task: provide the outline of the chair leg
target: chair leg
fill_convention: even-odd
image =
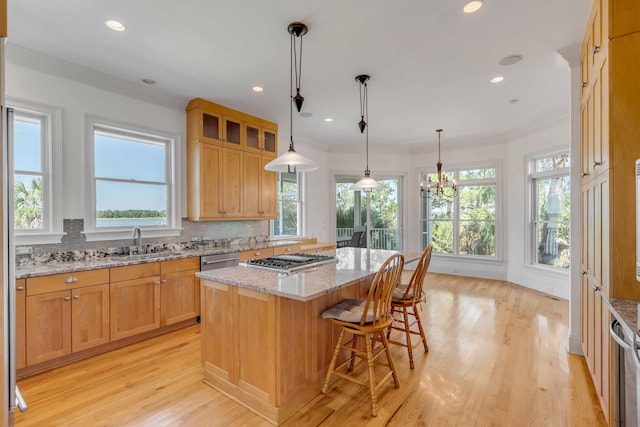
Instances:
[[[371,399],[372,416],[377,416],[377,408],[378,410],[377,399],[376,386],[373,363],[373,357],[371,339],[370,341],[366,336],[365,341],[366,353],[368,370],[370,395]],[[384,335],[382,332],[381,334],[383,337]]]
[[[322,390],[322,393],[325,394],[328,390],[330,380],[334,371],[335,366],[338,355],[340,350],[343,337],[345,332],[342,327],[337,342],[337,344],[334,350],[333,356],[330,363],[325,380]]]
[[[413,348],[411,340],[411,336],[410,325],[408,315],[408,311],[407,306],[403,307],[404,328],[406,339],[406,343],[408,351],[410,365],[410,369],[414,369]]]
[[[358,338],[359,336],[355,334],[353,336],[352,349],[350,359],[351,359],[348,368],[348,372],[349,372],[353,371],[355,360],[356,355],[355,350],[357,347]]]
[[[416,306],[415,303],[413,307],[414,311],[414,312],[420,333],[420,335],[423,341],[425,352],[425,353],[429,351],[426,337],[424,331],[419,313],[419,311]]]
[[[380,331],[381,340],[384,347],[386,355],[388,364],[391,370],[394,381],[395,387],[399,388],[400,385],[393,360],[391,354],[388,341],[387,340],[384,333]]]

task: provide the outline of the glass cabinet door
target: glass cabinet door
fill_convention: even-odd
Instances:
[[[260,152],[262,148],[260,142],[260,130],[257,126],[246,124],[245,127],[245,134],[246,136],[245,141],[245,145],[247,149],[253,151]]]
[[[223,116],[224,127],[225,133],[223,142],[227,145],[238,147],[242,146],[242,121],[234,118],[233,117]]]
[[[263,154],[275,157],[277,154],[277,132],[273,130],[269,129],[263,129],[262,133],[263,141]]]
[[[208,113],[203,112],[201,118],[202,122],[201,131],[202,132],[201,139],[202,142],[209,142],[220,143],[221,139],[221,116],[219,115]]]

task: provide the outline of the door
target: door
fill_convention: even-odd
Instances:
[[[199,284],[195,274],[200,269],[163,274],[161,278],[161,326],[169,325],[197,317],[199,313]]]
[[[112,283],[110,285],[110,314],[111,336],[113,341],[135,335],[158,328],[160,324],[160,276],[153,276]]]
[[[72,291],[72,351],[76,352],[107,343],[110,341],[109,307],[109,284],[103,284],[74,289]]]
[[[34,295],[26,297],[26,353],[27,365],[32,365],[66,355],[71,353],[71,303],[70,290],[61,291]]]

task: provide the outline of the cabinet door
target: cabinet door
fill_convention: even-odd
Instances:
[[[248,151],[260,154],[262,150],[261,137],[261,130],[259,126],[248,123],[245,123],[245,149]]]
[[[26,283],[25,279],[19,279],[15,281],[16,297],[16,317],[15,322],[16,328],[16,347],[15,354],[16,360],[15,364],[17,370],[26,367],[26,319],[25,315],[26,307],[26,291],[25,287]]]
[[[106,284],[91,286],[72,290],[72,320],[71,324],[72,346],[72,351],[74,352],[83,350],[110,342],[109,305],[109,285]]]
[[[222,203],[222,212],[225,217],[234,218],[239,218],[243,215],[242,204],[242,179],[243,153],[238,150],[223,148],[221,174],[222,172],[222,186],[221,190],[223,198]]]
[[[268,157],[262,156],[262,162],[260,168],[261,178],[260,195],[262,216],[266,219],[275,219],[277,216],[277,199],[278,195],[277,188],[277,173],[265,170],[264,166],[272,159]]]
[[[197,111],[200,115],[201,123],[201,135],[200,142],[221,143],[222,129],[222,118],[219,113],[209,112],[205,112]]]
[[[160,291],[161,299],[161,326],[170,325],[185,320],[192,319],[198,316],[199,310],[199,284],[194,274],[200,270],[191,270],[165,274],[161,278],[161,287]]]
[[[160,324],[160,276],[142,278],[112,283],[110,285],[110,315],[111,337],[113,341],[158,328]]]
[[[260,217],[262,215],[261,202],[261,166],[262,166],[261,155],[252,153],[245,152],[243,155],[243,200],[244,216],[252,218]]]
[[[277,156],[277,131],[273,129],[266,128],[262,128],[261,131],[263,155],[269,157],[269,161]]]
[[[243,121],[239,119],[232,116],[223,115],[223,129],[224,133],[223,138],[223,145],[239,149],[244,147],[244,142]]]
[[[59,291],[26,297],[26,357],[27,365],[32,365],[66,355],[71,353],[71,291]]]
[[[237,359],[234,353],[235,339],[235,332],[234,311],[235,301],[234,292],[236,288],[233,286],[216,282],[208,281],[202,289],[202,310],[208,314],[202,318],[202,362],[206,371],[214,372],[218,376],[229,382],[237,383],[234,363]]]
[[[222,148],[220,147],[207,144],[200,144],[200,165],[199,188],[200,208],[199,217],[208,218],[222,217],[222,207],[220,203],[222,198],[221,187],[219,179],[222,166]]]

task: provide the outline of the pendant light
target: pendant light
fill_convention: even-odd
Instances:
[[[290,35],[291,41],[290,66],[290,145],[288,151],[265,165],[265,170],[276,172],[291,173],[312,171],[317,169],[317,165],[312,161],[297,153],[294,148],[293,129],[293,106],[294,102],[299,113],[305,98],[300,93],[301,72],[302,60],[302,37],[308,32],[308,28],[305,24],[298,22],[294,22],[289,25],[287,29]],[[296,49],[296,39],[300,39],[299,48],[299,56]],[[295,77],[296,95],[293,97],[294,73]]]
[[[368,89],[367,82],[371,77],[368,75],[358,75],[355,79],[360,85],[360,95],[361,119],[358,125],[361,133],[365,133],[366,151],[366,167],[363,178],[349,188],[354,191],[362,191],[369,192],[375,189],[384,188],[384,185],[372,178],[371,179],[368,161]]]

